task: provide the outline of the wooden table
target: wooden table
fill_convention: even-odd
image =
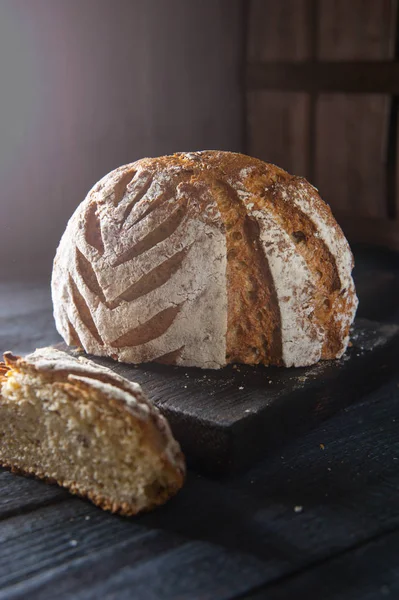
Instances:
[[[0,471],[0,599],[22,598],[133,599],[198,599],[267,598],[272,600],[292,598],[350,599],[399,598],[399,368],[398,374],[388,379],[375,391],[316,426],[309,432],[287,442],[276,452],[254,465],[249,471],[223,479],[209,479],[191,472],[184,490],[163,508],[138,518],[124,519],[106,513],[56,487]],[[0,348],[23,352],[59,341],[53,325],[47,281],[15,282],[0,282]],[[359,250],[357,276],[359,293],[362,301],[360,316],[399,323],[399,260],[395,255]]]

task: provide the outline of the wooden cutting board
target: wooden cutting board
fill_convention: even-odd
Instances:
[[[108,367],[130,380],[140,383],[149,397],[167,418],[186,455],[189,465],[208,474],[222,474],[247,467],[268,452],[274,452],[293,437],[297,437],[318,423],[363,397],[380,385],[396,370],[399,345],[399,326],[358,319],[352,334],[352,345],[341,360],[322,362],[312,367],[302,368],[252,367],[240,365],[229,366],[219,371],[182,367],[174,367],[150,363],[136,366],[118,363],[110,359],[88,357],[95,362]],[[55,346],[77,355],[63,344]]]

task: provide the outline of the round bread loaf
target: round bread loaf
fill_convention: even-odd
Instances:
[[[137,363],[151,361],[207,368],[219,368],[229,363],[299,366],[310,365],[320,360],[340,357],[345,351],[357,306],[357,299],[352,278],[353,258],[348,244],[329,208],[321,199],[316,189],[303,178],[292,176],[278,167],[241,154],[216,151],[203,151],[143,159],[112,171],[96,184],[71,218],[59,246],[54,263],[52,286],[55,319],[58,330],[68,344],[82,346],[87,353],[110,356],[119,361]]]

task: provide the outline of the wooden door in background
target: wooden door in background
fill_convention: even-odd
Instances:
[[[330,205],[351,240],[370,242],[399,248],[399,220],[397,168],[397,143],[399,76],[397,0],[271,0],[251,0],[248,6],[247,89],[247,152],[267,161],[275,163],[295,174],[305,176],[318,187],[321,195]]]

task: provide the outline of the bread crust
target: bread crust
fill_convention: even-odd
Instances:
[[[52,289],[55,317],[58,330],[68,344],[82,346],[87,352],[133,363],[161,360],[166,355],[171,364],[217,368],[232,362],[269,365],[302,366],[341,356],[347,347],[350,329],[357,307],[357,299],[352,278],[353,257],[342,231],[315,188],[302,178],[290,175],[278,167],[241,154],[215,151],[204,151],[143,159],[115,170],[103,178],[90,192],[71,219],[60,243],[54,263]]]
[[[168,482],[166,486],[159,485],[145,506],[134,502],[119,502],[117,498],[108,497],[84,486],[80,481],[70,481],[60,477],[54,478],[37,465],[31,467],[7,460],[0,447],[0,465],[22,474],[29,475],[66,488],[72,493],[91,500],[94,504],[106,510],[128,516],[149,510],[165,502],[179,491],[183,484],[185,476],[185,463],[183,455],[178,444],[174,439],[166,419],[161,415],[156,407],[147,401],[139,385],[128,381],[104,367],[98,366],[83,358],[78,359],[55,349],[49,348],[40,350],[25,358],[18,357],[7,351],[4,355],[4,363],[0,363],[0,403],[7,401],[1,395],[2,384],[14,373],[21,373],[28,377],[39,377],[42,385],[50,383],[54,389],[61,386],[63,390],[67,390],[70,398],[78,401],[86,397],[95,398],[97,410],[101,413],[101,407],[118,415],[122,418],[127,428],[140,428],[144,442],[159,459],[163,476]]]

